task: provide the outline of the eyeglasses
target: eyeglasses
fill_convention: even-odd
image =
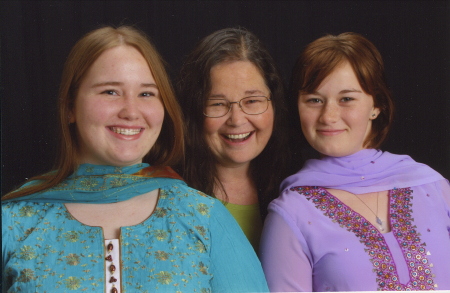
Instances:
[[[232,104],[238,104],[244,113],[251,115],[256,115],[261,114],[267,111],[270,99],[264,96],[251,96],[242,98],[239,102],[231,102],[223,98],[210,98],[206,100],[203,114],[207,117],[216,118],[223,117],[231,111]]]

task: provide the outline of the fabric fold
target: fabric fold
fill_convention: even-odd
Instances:
[[[318,186],[326,188],[344,190],[356,194],[360,194],[422,185],[444,179],[440,174],[428,166],[424,164],[416,162],[409,155],[397,155],[374,149],[364,149],[354,154],[343,157],[325,157],[321,159],[311,159],[307,161],[302,169],[297,173],[286,178],[281,185],[281,191],[292,186]]]
[[[175,184],[185,184],[181,177],[168,166],[150,166],[144,162],[136,165],[121,167],[105,166],[89,164],[83,164],[78,167],[76,171],[65,180],[56,186],[44,191],[25,196],[3,201],[25,201],[55,203],[89,203],[96,204],[120,202],[151,191],[159,188],[163,188]],[[39,181],[30,181],[22,187],[39,183]]]

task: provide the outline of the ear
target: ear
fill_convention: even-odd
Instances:
[[[369,119],[371,120],[375,120],[378,116],[380,114],[380,110],[379,108],[375,108],[375,106],[371,112]]]

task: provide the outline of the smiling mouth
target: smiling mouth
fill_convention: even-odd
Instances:
[[[133,129],[125,128],[111,127],[110,129],[114,132],[119,134],[131,136],[131,135],[135,135],[141,132],[142,130],[142,128]]]
[[[319,133],[326,136],[332,136],[337,135],[343,132],[345,130],[341,130],[334,129],[332,130],[318,130],[318,134]]]
[[[225,138],[233,142],[241,142],[246,140],[255,132],[253,131],[251,132],[240,134],[231,134],[223,135]]]

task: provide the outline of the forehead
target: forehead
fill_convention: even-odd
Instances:
[[[268,90],[264,77],[253,63],[249,61],[234,61],[230,62],[222,62],[212,67],[210,72],[211,84],[211,89],[213,92],[218,91],[225,91],[229,92],[236,91],[236,92],[257,91],[267,92]]]
[[[256,75],[262,78],[264,78],[260,71],[258,67],[249,60],[233,60],[221,62],[213,66],[210,71],[211,76],[219,74],[223,74],[236,73],[230,76],[241,76],[247,74]]]
[[[148,66],[147,61],[138,49],[134,48],[133,46],[125,45],[120,45],[108,49],[102,52],[98,57],[92,64],[91,67],[98,66],[104,66],[107,64],[114,67],[116,63],[121,62],[134,62],[145,63],[146,66]]]
[[[134,79],[136,80],[145,80],[154,81],[153,75],[147,61],[141,53],[134,47],[126,45],[121,45],[106,50],[96,59],[86,72],[83,79],[89,78],[89,79],[93,78],[120,79],[125,79],[130,81]]]
[[[335,86],[346,87],[349,83],[353,86],[357,85],[360,88],[360,84],[358,79],[353,68],[349,62],[342,62],[331,71],[321,82],[318,87],[318,89],[325,84],[333,83]]]
[[[316,57],[304,64],[299,64],[300,68],[298,68],[299,75],[300,81],[299,87],[299,92],[304,94],[311,93],[317,90],[321,83],[326,79],[338,68],[349,62],[345,57],[339,54],[338,56],[332,56],[332,58],[319,58],[319,56]]]

